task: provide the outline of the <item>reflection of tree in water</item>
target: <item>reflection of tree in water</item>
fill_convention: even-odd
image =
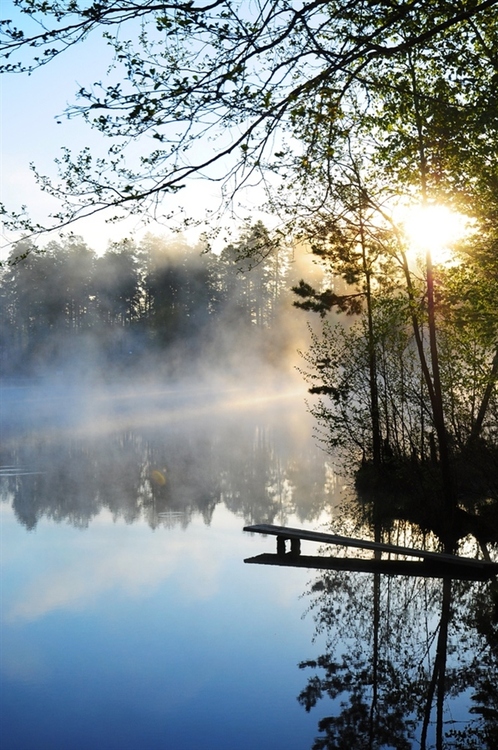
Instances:
[[[269,428],[255,428],[251,445],[238,443],[235,435],[234,448],[226,454],[226,467],[222,475],[222,489],[224,502],[228,509],[244,518],[245,522],[257,523],[263,521],[272,523],[277,520],[283,524],[291,514],[296,513],[304,519],[310,520],[318,516],[329,501],[324,492],[325,478],[324,458],[317,455],[316,451],[283,451],[278,438]]]
[[[269,430],[256,428],[251,445],[237,443],[237,447],[227,455],[227,463],[221,477],[223,499],[226,507],[234,513],[242,516],[252,522],[263,519],[274,519],[284,513],[289,504],[289,490],[285,468],[282,463],[273,443]]]
[[[128,524],[144,518],[152,528],[180,524],[186,527],[194,515],[200,515],[208,525],[216,507],[221,502],[246,522],[269,520],[298,510],[301,517],[315,517],[330,501],[324,492],[325,474],[323,457],[313,450],[305,451],[289,442],[283,441],[270,429],[248,422],[248,424],[200,426],[194,431],[178,427],[159,432],[129,430],[104,436],[60,438],[49,434],[27,434],[3,446],[1,460],[3,466],[28,467],[31,473],[3,477],[3,497],[11,500],[18,521],[29,529],[33,529],[42,517],[84,528],[103,509],[110,511],[114,519],[123,518]],[[312,477],[303,483],[302,477]]]
[[[462,620],[459,640],[463,648],[469,649],[473,656],[467,676],[468,682],[462,684],[462,689],[467,687],[472,689],[471,699],[472,703],[470,710],[475,719],[462,729],[451,730],[449,734],[453,741],[455,750],[495,750],[498,746],[498,581],[494,580],[486,585],[471,588],[467,587],[461,592],[462,606]]]
[[[321,700],[330,699],[330,715],[318,721],[320,736],[314,741],[313,750],[332,750],[389,748],[408,750],[412,747],[467,750],[491,750],[498,747],[498,590],[496,581],[484,583],[386,576],[326,570],[312,585],[309,592],[317,632],[325,636],[326,652],[318,658],[301,662],[300,667],[314,672],[298,699],[308,712]],[[462,701],[472,704],[471,713],[462,715]]]

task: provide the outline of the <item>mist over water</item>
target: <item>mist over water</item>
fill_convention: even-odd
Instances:
[[[52,385],[48,380],[43,383],[1,388],[3,435],[1,454],[3,499],[11,501],[17,519],[32,530],[42,516],[84,527],[104,509],[130,522],[145,518],[151,527],[177,523],[186,527],[193,516],[200,514],[208,525],[216,505],[221,504],[246,522],[283,521],[291,514],[304,520],[314,520],[330,505],[332,488],[326,470],[327,458],[312,439],[312,420],[305,410],[303,389],[289,382],[287,389],[261,390],[234,387],[222,389],[219,384],[209,386],[153,384],[102,388]]]
[[[14,383],[33,378],[62,386],[127,384],[132,387],[179,384],[260,388],[290,376],[299,360],[296,350],[307,345],[307,315],[293,308],[292,287],[310,265],[318,273],[308,257],[295,256],[292,247],[273,248],[268,232],[261,223],[242,231],[239,240],[216,256],[201,246],[190,247],[181,238],[171,239],[147,236],[138,244],[129,239],[113,245],[100,257],[77,236],[50,243],[41,254],[27,242],[13,247],[11,263],[0,270],[0,307],[3,323],[0,333],[1,380]]]
[[[325,504],[307,489],[316,471],[324,475],[325,456],[312,444],[312,423],[304,404],[306,388],[295,368],[300,359],[297,350],[306,342],[306,314],[293,308],[290,287],[302,268],[285,247],[267,255],[268,232],[258,223],[217,257],[182,242],[147,236],[138,245],[128,240],[114,245],[100,258],[79,237],[51,243],[41,256],[22,244],[13,250],[13,257],[29,250],[27,258],[3,269],[0,281],[0,301],[6,320],[1,339],[2,377],[0,388],[2,466],[35,471],[24,479],[4,476],[17,517],[29,528],[35,528],[38,517],[66,518],[83,527],[105,507],[130,520],[146,516],[151,526],[166,522],[187,524],[192,514],[199,513],[208,521],[216,504],[241,505],[237,511],[247,520],[270,518],[281,508],[300,507],[303,517]],[[260,461],[254,478],[246,477],[251,460]],[[262,507],[252,509],[248,484]],[[312,461],[317,465],[310,473],[304,464]],[[263,507],[270,498],[272,511]],[[323,487],[323,475],[315,482]]]

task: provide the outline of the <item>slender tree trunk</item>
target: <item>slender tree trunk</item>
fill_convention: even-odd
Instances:
[[[434,279],[431,252],[426,253],[427,274],[428,324],[433,386],[433,400],[432,405],[434,424],[438,440],[439,456],[443,485],[443,498],[446,517],[445,521],[448,526],[448,535],[445,534],[444,542],[446,551],[450,551],[453,545],[452,534],[453,536],[455,502],[447,432],[445,423],[441,382],[440,378],[439,359],[436,330],[434,291]]]
[[[373,318],[371,283],[371,274],[367,260],[365,232],[360,208],[360,237],[362,252],[363,271],[365,276],[368,329],[368,349],[369,371],[370,407],[372,430],[372,449],[374,465],[381,465],[381,439],[380,420],[379,401],[377,375],[377,360],[375,344]]]
[[[381,461],[381,439],[379,409],[379,402],[377,378],[377,361],[374,337],[371,302],[370,277],[368,275],[367,279],[368,289],[367,293],[368,319],[369,357],[369,369],[370,389],[371,409],[373,461],[375,465],[380,465]]]
[[[476,419],[472,427],[468,442],[470,443],[475,442],[480,435],[487,410],[494,388],[498,379],[498,349],[496,350],[491,369],[486,387],[480,406]]]

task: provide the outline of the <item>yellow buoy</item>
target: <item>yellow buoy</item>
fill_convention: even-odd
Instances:
[[[153,470],[150,476],[153,483],[159,486],[164,486],[166,483],[166,479],[164,475],[165,474],[158,470]]]

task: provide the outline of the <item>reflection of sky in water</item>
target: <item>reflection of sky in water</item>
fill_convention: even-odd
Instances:
[[[311,648],[313,622],[299,618],[304,607],[299,598],[310,577],[309,571],[266,570],[242,564],[243,558],[262,550],[269,543],[241,533],[242,522],[221,508],[216,509],[211,528],[194,519],[186,532],[180,528],[151,530],[144,524],[115,523],[104,511],[85,531],[43,520],[31,534],[17,524],[4,504],[2,521],[4,581],[2,612],[3,749],[20,748],[199,748],[310,747],[316,732],[316,718],[305,714],[295,699],[304,681],[296,665]]]
[[[325,471],[323,453],[310,447],[310,425],[285,397],[269,423],[267,405],[258,408],[254,399],[238,411],[233,400],[206,410],[203,418],[168,420],[165,426],[152,427],[147,413],[136,412],[131,400],[127,428],[119,431],[104,408],[100,422],[87,416],[76,438],[71,427],[45,431],[45,420],[36,416],[35,429],[3,436],[1,464],[22,469],[17,478],[9,467],[0,478],[3,500],[0,504],[3,585],[1,605],[1,749],[9,750],[101,748],[107,750],[246,748],[307,749],[320,734],[318,721],[348,713],[348,689],[332,700],[326,691],[309,714],[296,700],[314,674],[323,677],[324,667],[298,669],[298,663],[319,658],[352,660],[356,649],[367,666],[372,664],[373,577],[339,572],[322,608],[328,631],[314,642],[316,609],[301,619],[320,589],[311,596],[301,596],[321,574],[299,569],[243,565],[244,558],[275,550],[275,539],[242,533],[243,524],[266,522],[315,529],[331,518],[338,524],[335,507],[343,486],[330,464]],[[425,666],[440,614],[433,583],[383,576],[381,586],[380,644],[383,655],[393,660],[394,679],[418,681],[417,660]],[[445,729],[467,722],[474,691],[467,689],[468,672],[462,669],[462,689],[445,701]],[[380,712],[393,707],[389,681],[379,682]],[[355,517],[351,513],[335,531],[355,536]],[[451,652],[448,668],[469,655],[468,644]],[[434,721],[430,722],[427,747],[434,747]],[[315,554],[316,546],[306,541],[302,554]],[[368,674],[363,687],[367,699],[372,693]],[[363,678],[354,670],[354,691]],[[467,601],[472,612],[477,586]]]

